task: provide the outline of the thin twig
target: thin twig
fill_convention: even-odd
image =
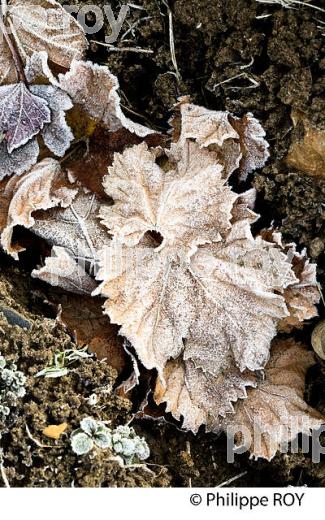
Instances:
[[[175,49],[174,31],[173,26],[173,14],[171,9],[168,3],[168,0],[162,0],[164,5],[166,6],[168,15],[169,23],[169,36],[170,50],[172,62],[175,70],[175,74],[178,83],[179,85],[182,80],[178,67]]]
[[[153,54],[154,51],[150,49],[144,49],[136,47],[117,47],[110,44],[105,43],[94,40],[91,40],[91,43],[94,43],[101,46],[108,47],[109,51],[116,52],[131,52],[149,54]]]
[[[126,36],[131,32],[134,37],[134,30],[138,25],[144,21],[146,21],[152,19],[152,17],[151,16],[147,16],[139,19],[129,27],[121,37],[120,40],[121,42],[125,40]]]
[[[232,77],[222,81],[212,86],[212,91],[216,91],[215,90],[217,87],[230,82],[241,77],[245,78],[246,79],[251,82],[252,85],[245,87],[229,87],[229,89],[234,90],[241,90],[248,89],[257,88],[260,84],[246,73],[247,72],[242,72]]]
[[[40,448],[48,448],[50,449],[63,447],[59,445],[52,446],[43,444],[33,437],[26,423],[25,427],[27,434],[30,439],[31,440]]]
[[[141,10],[146,10],[143,6],[137,5],[136,4],[128,3],[127,5],[132,8],[134,9]]]
[[[1,476],[3,480],[4,484],[6,488],[10,488],[9,480],[8,480],[5,469],[3,463],[3,458],[2,451],[1,449],[0,462],[0,470]]]
[[[18,76],[21,82],[27,83],[23,65],[20,57],[16,47],[13,41],[8,33],[7,28],[5,24],[2,16],[0,16],[0,31],[2,34],[10,50],[15,66]],[[3,10],[3,5],[2,8]]]
[[[259,3],[270,4],[277,4],[289,9],[290,8],[294,8],[294,5],[291,4],[295,4],[299,6],[309,7],[312,8],[321,12],[325,12],[325,9],[322,8],[313,4],[308,3],[301,0],[255,0]]]
[[[215,487],[224,487],[235,481],[244,476],[247,474],[247,471],[245,471],[232,478],[228,480],[223,482],[217,486]]]

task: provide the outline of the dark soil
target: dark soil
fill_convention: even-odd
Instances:
[[[270,145],[271,159],[263,170],[255,173],[249,180],[259,190],[258,210],[263,212],[262,225],[269,226],[273,220],[289,240],[293,239],[303,247],[307,247],[311,256],[319,263],[319,279],[323,281],[325,236],[324,215],[325,171],[314,177],[288,167],[284,161],[294,136],[291,110],[301,110],[313,126],[325,130],[325,37],[319,27],[320,14],[310,8],[288,9],[260,4],[253,0],[170,0],[169,4],[173,14],[173,26],[176,55],[180,78],[176,77],[170,51],[169,30],[166,2],[155,0],[137,0],[144,10],[132,9],[121,31],[122,36],[133,24],[135,28],[115,45],[122,47],[136,47],[154,50],[152,54],[128,52],[111,52],[94,43],[88,57],[96,62],[107,64],[120,80],[123,103],[127,114],[158,129],[167,129],[172,106],[180,95],[189,94],[192,101],[213,109],[226,109],[239,116],[250,110],[263,123]],[[91,359],[76,365],[70,374],[59,380],[36,379],[29,377],[28,390],[10,433],[2,436],[6,474],[12,486],[214,486],[243,473],[233,484],[237,486],[306,485],[325,486],[325,463],[313,464],[308,455],[279,455],[271,463],[250,461],[247,456],[238,456],[231,465],[226,462],[226,438],[201,433],[197,436],[181,432],[173,425],[151,421],[136,421],[135,426],[138,432],[146,437],[151,449],[151,474],[143,469],[125,470],[102,454],[79,459],[72,454],[69,444],[69,433],[78,426],[80,419],[88,415],[111,421],[113,425],[126,423],[131,417],[130,402],[118,397],[113,389],[116,373],[105,363]],[[71,336],[55,321],[47,317],[49,312],[39,295],[42,285],[31,280],[24,268],[29,267],[23,257],[20,267],[13,267],[9,261],[2,260],[0,303],[19,312],[22,318],[30,320],[32,329],[26,331],[18,326],[11,326],[1,317],[1,353],[17,362],[19,369],[31,376],[46,365],[53,351],[71,345]],[[306,397],[309,403],[325,414],[325,369],[320,362],[308,373]],[[50,441],[41,434],[46,425],[68,422],[68,430],[59,441]],[[103,399],[101,410],[89,406],[85,400],[98,387],[112,389]],[[27,436],[26,425],[34,439],[53,448],[40,448]],[[300,334],[300,338],[309,343],[312,324]],[[118,13],[120,3],[112,0],[113,12]],[[47,296],[50,301],[52,289],[46,289]],[[95,38],[103,41],[104,31]],[[312,1],[325,7],[324,2]]]
[[[89,57],[107,65],[119,78],[125,107],[127,112],[141,114],[146,122],[157,128],[165,127],[179,95],[189,94],[192,101],[212,109],[228,110],[239,116],[249,111],[259,119],[266,131],[272,159],[262,171],[257,172],[252,180],[260,194],[259,205],[270,222],[274,220],[287,237],[308,248],[313,258],[323,260],[325,234],[323,201],[325,193],[324,170],[317,179],[287,168],[284,162],[291,142],[293,125],[291,115],[293,109],[302,111],[311,123],[321,129],[325,129],[325,38],[319,22],[322,14],[310,8],[287,9],[258,3],[254,0],[195,0],[175,0],[169,2],[173,15],[173,28],[177,62],[181,80],[177,81],[171,57],[168,32],[169,26],[165,2],[157,0],[142,0],[138,2],[145,11],[132,10],[127,20],[130,25],[137,23],[133,33],[127,35],[128,43],[122,42],[116,44],[153,50],[153,55],[121,52],[107,52],[105,48],[94,45]],[[129,24],[124,24],[121,34],[128,30]],[[118,2],[112,2],[113,6],[118,13]],[[322,1],[317,4],[325,6]]]

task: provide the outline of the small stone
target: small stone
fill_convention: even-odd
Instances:
[[[66,430],[68,426],[68,424],[67,423],[63,423],[59,425],[50,425],[45,428],[42,433],[47,437],[56,440],[58,440],[61,436]]]

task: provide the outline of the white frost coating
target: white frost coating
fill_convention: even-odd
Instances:
[[[30,88],[31,91],[38,96],[43,98],[46,100],[51,111],[51,123],[44,126],[41,132],[44,142],[48,149],[54,153],[58,157],[63,157],[65,153],[69,148],[74,138],[73,134],[65,119],[65,112],[69,110],[73,107],[71,100],[67,94],[57,87],[50,85],[35,85]]]
[[[11,27],[17,45],[22,57],[29,57],[33,52],[42,51],[47,51],[50,61],[65,68],[69,68],[72,60],[82,58],[88,46],[87,40],[83,29],[79,23],[55,0],[11,0],[8,6],[6,17],[6,21]]]
[[[31,140],[25,145],[9,154],[7,148],[6,142],[4,141],[0,142],[0,180],[13,175],[19,176],[30,169],[30,168],[36,164],[39,153],[39,146],[37,140]]]
[[[109,243],[109,237],[106,231],[100,224],[98,215],[100,204],[95,195],[90,193],[85,193],[81,190],[74,199],[73,203],[62,208],[57,207],[42,214],[37,216],[32,231],[38,236],[48,241],[50,245],[55,246],[64,247],[72,257],[81,262],[89,262],[94,268],[98,261],[98,251],[104,247],[105,243]]]
[[[108,129],[112,132],[125,128],[131,132],[141,137],[144,137],[154,132],[153,131],[128,119],[122,112],[120,105],[120,98],[117,92],[119,85],[117,78],[111,73],[107,67],[102,66],[89,62],[74,60],[69,71],[65,75],[61,74],[59,76],[61,88],[69,94],[75,104],[79,104],[91,117],[99,121]]]
[[[4,129],[5,138],[0,144],[0,179],[14,174],[19,175],[29,170],[37,161],[39,153],[39,146],[37,140],[38,135],[42,136],[45,144],[56,156],[63,157],[74,137],[65,119],[66,112],[72,108],[72,102],[68,95],[57,86],[58,85],[47,64],[48,56],[46,52],[36,52],[28,59],[25,71],[26,76],[32,82],[38,82],[42,84],[32,84],[28,89],[20,84],[0,87],[0,91],[4,92],[11,91],[11,95],[3,98],[0,104],[0,127]],[[24,114],[28,113],[28,125],[26,125],[26,118],[15,115],[21,113],[20,108],[24,108]],[[8,130],[8,120],[15,129],[14,134]],[[11,108],[7,110],[9,101]]]
[[[12,154],[12,151],[21,147],[29,141],[41,131],[45,124],[51,122],[51,113],[46,100],[31,92],[22,81],[20,83],[0,87],[0,133],[5,135],[8,152]]]
[[[66,207],[70,205],[76,195],[77,190],[70,187],[63,174],[59,163],[53,159],[45,159],[40,163],[33,167],[31,171],[26,174],[22,177],[13,177],[7,184],[3,194],[8,199],[7,220],[6,225],[1,236],[1,244],[5,250],[15,258],[18,259],[18,252],[23,249],[13,247],[11,243],[12,235],[14,227],[20,225],[26,228],[31,228],[35,224],[33,213],[38,210],[46,210],[57,206]]]
[[[83,266],[78,264],[75,260],[64,248],[58,247],[53,247],[51,257],[46,258],[44,267],[38,269],[32,272],[32,277],[37,278],[50,284],[61,288],[69,292],[82,295],[90,295],[95,290],[97,285],[93,278],[85,272]]]
[[[252,459],[264,458],[270,461],[274,456],[281,445],[285,445],[294,440],[299,433],[310,435],[311,430],[320,428],[324,423],[324,419],[319,412],[313,409],[304,402],[305,376],[307,370],[314,362],[313,354],[306,349],[303,345],[295,343],[294,340],[277,340],[272,348],[270,361],[266,367],[264,379],[259,381],[257,389],[248,389],[248,395],[246,401],[239,401],[236,405],[235,414],[229,414],[220,421],[220,427],[229,435],[233,434],[237,445],[241,445],[243,439],[238,429],[238,425],[244,426],[251,435],[251,442],[249,448]]]

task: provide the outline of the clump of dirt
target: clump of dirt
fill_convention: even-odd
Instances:
[[[69,438],[72,431],[78,428],[82,418],[90,416],[97,420],[107,421],[110,427],[127,423],[131,418],[131,405],[129,401],[117,396],[113,389],[117,373],[104,361],[94,359],[86,359],[76,362],[67,375],[57,378],[35,377],[38,372],[50,364],[54,353],[77,348],[67,331],[55,320],[39,316],[25,306],[32,293],[32,286],[28,278],[24,279],[14,268],[0,274],[0,331],[1,353],[7,361],[14,362],[20,371],[27,375],[26,393],[15,410],[8,431],[2,434],[1,443],[5,473],[11,486],[28,487],[102,487],[107,486],[130,487],[167,486],[171,478],[165,467],[152,470],[145,466],[134,469],[123,468],[116,462],[112,461],[110,453],[106,450],[98,450],[86,456],[78,457],[71,450]],[[42,432],[48,425],[60,425],[67,422],[67,430],[59,440],[52,440],[44,436]],[[96,394],[98,398],[96,405],[91,405],[88,400],[92,394]]]

